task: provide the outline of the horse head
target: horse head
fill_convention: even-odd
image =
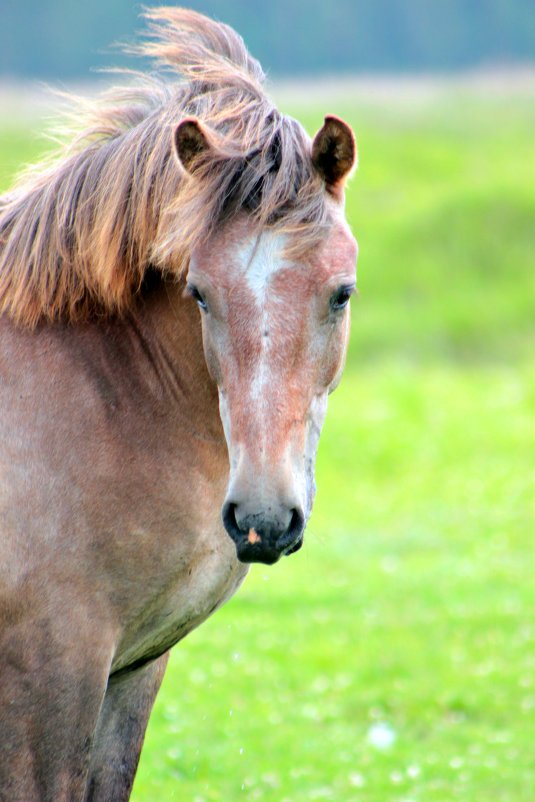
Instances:
[[[220,413],[229,453],[230,473],[226,498],[222,510],[223,525],[235,543],[240,561],[272,563],[302,547],[304,528],[310,514],[315,490],[314,467],[319,436],[326,411],[328,394],[336,387],[342,373],[349,331],[349,299],[355,288],[356,243],[343,216],[343,184],[356,158],[352,131],[339,119],[329,116],[309,147],[308,157],[319,178],[326,208],[326,223],[320,242],[303,251],[295,248],[302,231],[285,231],[283,226],[255,226],[246,208],[192,249],[187,276],[187,292],[197,302],[201,315],[204,351],[208,369],[218,388]],[[183,120],[174,133],[178,158],[192,180],[203,180],[194,170],[200,155],[206,163],[217,155],[212,136],[197,120]]]

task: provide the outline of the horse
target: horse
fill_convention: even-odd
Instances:
[[[355,288],[356,244],[344,216],[344,186],[356,160],[355,138],[347,123],[330,115],[312,140],[295,120],[280,113],[266,94],[263,71],[234,30],[187,9],[163,8],[146,10],[147,34],[134,49],[157,65],[153,73],[140,72],[92,100],[70,100],[69,136],[59,153],[21,178],[0,202],[0,801],[11,802],[121,802],[129,799],[147,722],[171,649],[236,592],[252,562],[271,564],[301,548],[314,494],[314,461],[328,396],[341,378],[349,330],[349,299]]]

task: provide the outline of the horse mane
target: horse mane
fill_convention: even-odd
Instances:
[[[94,101],[68,97],[71,110],[62,134],[70,140],[57,155],[28,172],[8,194],[0,198],[0,313],[6,313],[21,325],[34,326],[41,320],[81,321],[97,314],[122,314],[132,306],[149,267],[180,276],[195,245],[238,212],[246,209],[255,226],[276,226],[300,236],[292,237],[293,249],[303,251],[319,243],[328,221],[323,183],[312,164],[309,139],[297,122],[279,113],[265,93],[263,71],[234,30],[190,10],[166,7],[146,10],[148,36],[132,50],[155,61],[159,74],[126,71],[130,84],[108,90]],[[192,175],[185,173],[174,156],[173,133],[177,124],[186,117],[196,117],[210,132],[216,147]]]

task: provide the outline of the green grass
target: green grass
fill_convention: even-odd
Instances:
[[[359,269],[360,298],[354,303],[352,341],[345,380],[332,398],[318,461],[318,496],[304,551],[272,568],[256,567],[237,597],[176,648],[152,717],[133,797],[134,802],[165,800],[215,801],[320,802],[532,802],[535,783],[535,580],[535,491],[533,457],[535,450],[535,314],[535,109],[529,100],[449,95],[412,105],[346,102],[336,109],[357,131],[362,162],[348,196],[348,215],[361,246]],[[36,153],[35,140],[13,128],[0,134],[0,178]],[[325,109],[295,108],[291,110],[314,131]],[[394,741],[383,749],[373,742],[380,724]]]

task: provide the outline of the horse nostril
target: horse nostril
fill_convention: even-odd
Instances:
[[[292,553],[298,550],[302,544],[302,539],[305,522],[303,512],[297,508],[293,508],[290,523],[287,529],[277,540],[276,546],[278,550],[287,554]]]
[[[232,502],[226,502],[223,507],[222,514],[222,519],[226,530],[233,540],[236,541],[241,537],[242,533],[237,523],[235,511],[236,511],[236,504]]]

